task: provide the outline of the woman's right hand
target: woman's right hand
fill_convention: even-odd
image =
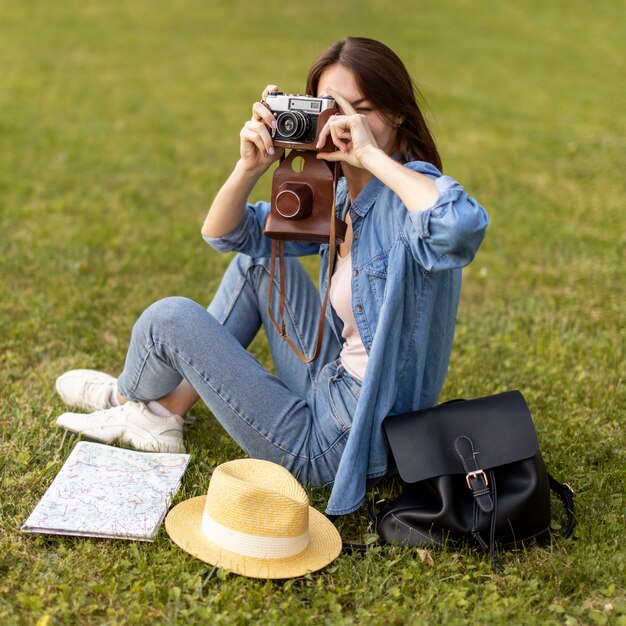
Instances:
[[[274,147],[271,135],[271,129],[275,127],[276,122],[273,114],[264,103],[267,93],[278,90],[277,85],[269,85],[263,90],[261,101],[254,103],[252,107],[252,118],[246,122],[240,133],[240,162],[247,170],[262,174],[276,161],[280,158],[284,151],[283,149]]]

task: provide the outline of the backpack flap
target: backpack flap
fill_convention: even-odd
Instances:
[[[465,475],[534,457],[539,453],[539,444],[530,412],[523,395],[518,391],[509,391],[496,395],[464,401],[454,401],[423,410],[389,416],[384,420],[383,424],[401,479],[407,483],[413,483],[438,476],[460,474]]]

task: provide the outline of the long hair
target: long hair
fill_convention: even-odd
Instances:
[[[397,128],[398,136],[396,149],[403,161],[419,160],[431,163],[442,171],[441,160],[436,145],[417,102],[417,97],[421,97],[408,72],[401,60],[389,47],[373,39],[358,37],[349,37],[333,44],[320,55],[311,67],[307,79],[306,94],[316,95],[321,73],[331,65],[339,64],[352,70],[358,87],[373,107],[378,111],[393,125],[399,116],[403,121]]]

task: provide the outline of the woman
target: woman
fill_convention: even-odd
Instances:
[[[276,119],[262,101],[276,86],[267,86],[240,134],[240,160],[214,199],[201,231],[206,241],[219,251],[237,251],[208,310],[185,298],[167,298],[147,308],[134,327],[125,367],[119,379],[92,370],[76,370],[59,377],[56,388],[66,403],[94,412],[89,415],[67,413],[58,417],[58,425],[108,443],[120,439],[138,448],[182,451],[182,418],[199,395],[225,429],[249,455],[285,465],[303,483],[333,486],[326,513],[336,515],[356,510],[364,498],[366,482],[387,472],[387,448],[381,424],[386,415],[435,405],[444,381],[452,345],[461,281],[461,267],[472,261],[488,223],[486,212],[453,179],[442,175],[439,155],[415,99],[413,84],[400,59],[388,47],[371,39],[349,38],[331,45],[313,64],[307,80],[307,94],[333,96],[341,111],[322,130],[318,148],[331,136],[336,151],[318,153],[318,158],[341,162],[343,176],[337,188],[337,211],[348,224],[346,239],[339,247],[320,358],[310,364],[302,363],[275,330],[267,316],[268,272],[271,241],[262,234],[269,203],[246,204],[250,191],[284,151],[274,147],[271,134]],[[320,287],[324,294],[330,252],[327,244],[289,243],[285,247],[286,322],[287,332],[307,355],[313,351],[321,302],[319,293],[295,257],[315,253],[321,254]],[[245,349],[262,325],[267,334],[276,372],[273,376]]]

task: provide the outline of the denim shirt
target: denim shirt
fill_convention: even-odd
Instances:
[[[374,176],[350,206],[353,234],[351,249],[353,269],[352,280],[352,298],[353,312],[361,338],[368,354],[368,365],[347,443],[338,468],[326,511],[330,515],[346,514],[358,509],[364,499],[366,479],[384,475],[387,469],[387,443],[381,423],[387,415],[435,406],[446,376],[453,340],[461,283],[461,268],[472,260],[484,236],[488,221],[487,213],[454,179],[442,175],[432,164],[411,161],[404,166],[434,179],[439,196],[435,203],[425,211],[409,212],[398,196]],[[263,235],[264,222],[270,207],[266,201],[247,205],[244,219],[232,232],[221,238],[205,240],[219,251],[238,251],[256,257],[270,257],[271,241]],[[322,298],[327,288],[328,245],[286,241],[284,254],[301,255],[321,253],[320,292]],[[341,179],[337,188],[337,207],[345,207],[347,195],[345,180]],[[332,314],[327,311],[328,321],[333,324]]]

